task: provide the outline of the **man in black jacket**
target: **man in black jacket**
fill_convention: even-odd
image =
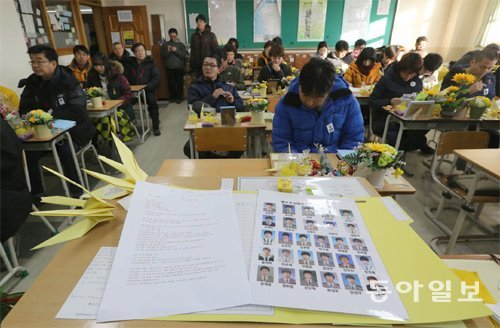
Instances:
[[[176,101],[177,105],[183,101],[184,87],[184,72],[186,53],[185,45],[177,38],[177,30],[174,28],[170,28],[168,32],[170,39],[162,44],[161,51],[161,55],[164,60],[167,74],[168,85],[169,93],[171,101]]]
[[[132,46],[132,50],[135,56],[136,57],[130,57],[126,65],[125,74],[131,85],[146,85],[146,100],[148,107],[148,111],[151,117],[153,126],[153,132],[155,136],[161,135],[159,127],[159,110],[156,95],[155,93],[160,85],[160,73],[154,62],[152,57],[146,55],[145,45],[142,43],[137,43]]]
[[[96,131],[88,115],[86,108],[86,96],[77,79],[65,69],[58,65],[58,55],[54,49],[43,45],[38,45],[29,48],[30,63],[34,73],[25,80],[25,88],[21,96],[19,111],[22,116],[34,109],[41,109],[48,112],[52,111],[53,118],[75,121],[76,125],[69,132],[77,148],[85,146],[92,138]],[[38,161],[45,152],[29,151],[27,155],[28,166],[32,188],[31,192],[33,196],[39,197],[44,193],[40,171],[38,167]],[[78,175],[73,160],[69,145],[66,140],[58,144],[57,148],[65,175],[70,179],[78,182]],[[82,194],[82,190],[70,183],[69,187],[71,196],[77,197]]]
[[[197,27],[195,32],[191,35],[190,52],[190,69],[196,78],[202,75],[202,66],[204,58],[208,56],[212,56],[217,51],[218,47],[218,43],[216,35],[211,31],[211,27],[207,23],[207,19],[203,14],[199,14],[196,18],[196,23]]]
[[[291,68],[283,61],[284,53],[284,48],[278,45],[273,45],[270,51],[271,60],[268,65],[261,68],[258,78],[258,82],[267,81],[272,79],[276,80],[280,80],[288,76],[292,75]]]
[[[125,66],[126,62],[129,60],[130,56],[129,52],[128,52],[120,42],[114,42],[112,48],[112,52],[109,57],[110,60],[118,61],[123,65]]]

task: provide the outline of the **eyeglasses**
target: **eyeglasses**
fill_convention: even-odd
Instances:
[[[215,64],[211,64],[205,63],[204,62],[203,67],[211,68],[212,69],[217,68],[217,65]]]
[[[47,60],[45,61],[28,61],[29,64],[33,66],[34,65],[38,66],[42,64],[50,62]]]

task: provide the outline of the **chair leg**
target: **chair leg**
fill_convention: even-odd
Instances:
[[[96,149],[94,145],[91,145],[91,148],[100,167],[102,172],[105,174],[107,173],[103,165],[101,159],[100,161],[99,156]]]
[[[28,276],[28,272],[25,267],[19,266],[13,242],[13,237],[11,237],[6,242],[12,260],[12,264],[9,259],[3,245],[1,245],[0,250],[0,255],[8,271],[8,274],[4,275],[0,282],[0,286],[3,286],[8,280],[14,276],[19,272],[22,278]]]
[[[58,231],[48,220],[45,216],[39,216],[42,221],[47,227],[50,230],[53,235],[55,235],[59,232]],[[34,205],[32,205],[33,212],[34,211],[39,211],[39,209]]]
[[[450,238],[448,245],[446,249],[445,254],[450,254],[454,247],[458,238],[464,222],[466,217],[466,213],[464,209],[461,209],[461,210],[457,219],[451,235]]]
[[[87,149],[83,149],[80,155],[81,164],[82,170],[81,170],[83,174],[84,184],[84,185],[87,190],[91,189],[89,187],[88,176],[86,172],[85,171],[86,168],[84,156]]]

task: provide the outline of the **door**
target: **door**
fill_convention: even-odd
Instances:
[[[104,21],[107,42],[110,48],[107,50],[111,51],[112,44],[117,41],[121,42],[126,48],[130,48],[134,43],[139,42],[144,43],[147,50],[151,50],[147,11],[145,6],[122,6],[118,7],[103,7],[102,10]]]

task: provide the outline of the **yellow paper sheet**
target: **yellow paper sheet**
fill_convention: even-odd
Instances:
[[[127,169],[129,173],[135,181],[145,181],[148,176],[140,167],[135,158],[131,150],[113,133],[112,136],[123,164]]]
[[[104,207],[106,208],[90,209],[73,209],[75,210],[67,209],[58,210],[40,211],[32,212],[31,215],[44,216],[91,216],[97,214],[103,215],[107,215],[107,212],[111,213],[110,208]]]
[[[106,185],[106,186],[93,190],[94,195],[95,195],[105,200],[111,200],[123,197],[129,194],[130,194],[130,192],[121,188],[118,187],[111,184]]]
[[[111,184],[129,191],[133,191],[134,187],[135,187],[135,183],[122,179],[110,176],[100,173],[92,171],[85,169],[84,171],[90,175],[100,180]]]
[[[479,295],[476,297],[483,299],[483,302],[489,304],[495,304],[497,303],[493,296],[490,293],[479,277],[477,272],[468,271],[457,269],[451,269],[462,281],[466,282],[466,286],[473,286],[477,280],[479,283]]]
[[[70,226],[66,229],[40,244],[32,248],[31,250],[34,250],[64,242],[82,237],[84,235],[94,227],[98,222],[89,218],[86,218]]]
[[[412,293],[400,294],[410,318],[406,324],[419,324],[457,321],[472,318],[489,316],[492,312],[481,303],[456,302],[456,293],[460,291],[460,280],[432,251],[410,226],[407,222],[397,221],[377,198],[362,198],[358,205],[378,251],[394,284],[406,281],[410,282],[417,281],[427,287],[420,289],[419,302],[414,302]],[[227,321],[264,322],[298,324],[307,324],[322,323],[370,325],[400,323],[367,316],[279,308],[275,308],[274,316],[216,315],[181,315],[159,318],[159,320],[184,321]],[[455,296],[450,303],[432,303],[431,292],[426,285],[433,280],[445,281],[450,279]]]
[[[49,197],[42,197],[41,202],[44,203],[60,205],[65,206],[70,206],[83,207],[85,204],[85,200],[77,199],[68,197],[60,196],[51,196]]]

